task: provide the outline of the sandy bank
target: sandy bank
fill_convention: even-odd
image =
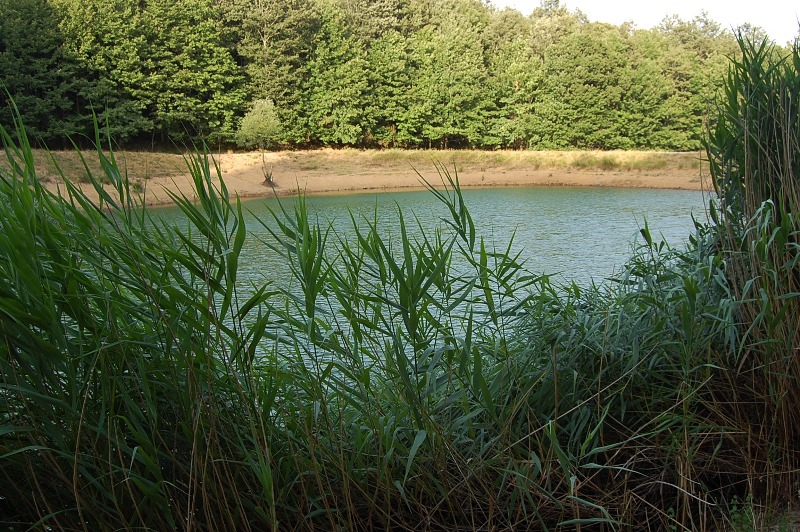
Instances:
[[[296,194],[298,190],[310,195],[420,189],[425,187],[416,171],[433,184],[440,181],[433,158],[420,156],[415,159],[403,156],[387,157],[379,152],[359,152],[355,150],[318,150],[311,152],[244,153],[215,155],[230,193],[245,197],[259,197]],[[462,187],[573,186],[621,187],[701,190],[708,186],[696,154],[661,154],[669,160],[682,156],[680,164],[666,163],[655,169],[597,168],[581,168],[559,163],[551,157],[549,165],[531,161],[524,153],[517,157],[500,158],[492,154],[485,157],[474,156],[474,152],[456,152],[443,162],[451,172],[456,168]],[[187,172],[166,176],[157,176],[138,181],[148,204],[170,203],[166,190],[193,196],[192,180]],[[270,172],[272,177],[272,187],[265,178]],[[54,182],[49,185],[55,190],[58,183]],[[630,152],[619,152],[628,158]]]

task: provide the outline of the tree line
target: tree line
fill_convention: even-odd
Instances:
[[[556,0],[545,0],[531,16],[473,0],[129,0],[0,0],[0,77],[20,112],[30,136],[38,142],[60,148],[68,136],[78,141],[93,137],[93,114],[119,144],[158,146],[201,139],[215,145],[303,147],[312,146],[552,149],[556,148],[698,150],[712,99],[737,48],[734,34],[702,14],[690,21],[672,17],[650,30],[591,22],[579,11],[569,11]],[[0,121],[7,128],[12,120],[10,99],[3,93]]]

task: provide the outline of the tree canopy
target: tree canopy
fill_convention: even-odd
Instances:
[[[63,143],[68,135],[79,140],[91,132],[93,112],[118,142],[157,144],[202,140],[217,143],[255,145],[265,140],[241,142],[253,133],[253,110],[270,103],[268,145],[286,147],[312,146],[570,149],[699,149],[705,119],[729,61],[737,52],[734,35],[702,13],[689,22],[672,16],[651,30],[597,23],[550,0],[529,16],[475,0],[93,0],[0,0],[0,80],[19,108],[30,136],[40,143]],[[10,99],[1,95],[0,124],[11,125]],[[763,34],[762,29],[744,26],[746,34]]]

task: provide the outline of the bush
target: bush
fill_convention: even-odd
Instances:
[[[251,109],[243,118],[239,129],[235,136],[235,140],[238,145],[245,148],[251,148],[266,149],[270,147],[281,131],[281,127],[277,112],[272,100],[264,99],[259,99],[254,102]]]

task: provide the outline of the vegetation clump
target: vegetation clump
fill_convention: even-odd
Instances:
[[[205,141],[214,146],[257,145],[241,135],[252,127],[254,102],[273,102],[280,129],[268,141],[285,149],[325,146],[367,148],[590,150],[699,150],[709,107],[725,73],[727,57],[737,54],[734,34],[702,14],[691,20],[667,18],[651,30],[591,22],[579,11],[570,11],[558,2],[546,2],[529,16],[476,0],[92,0],[0,0],[0,80],[17,103],[33,145],[70,148],[65,136],[90,146],[92,111],[97,112],[115,140],[127,147],[172,147],[171,141]],[[0,124],[10,130],[13,118],[5,93],[0,94]]]
[[[95,203],[67,181],[66,197],[55,196],[39,183],[24,127],[2,134],[8,163],[0,183],[0,523],[47,528],[372,529],[542,529],[590,526],[603,529],[718,529],[764,513],[767,520],[797,502],[798,342],[797,192],[799,49],[783,59],[742,41],[742,61],[734,63],[707,150],[718,195],[708,223],[698,222],[687,249],[670,249],[642,229],[643,243],[611,284],[554,286],[546,276],[530,276],[513,248],[496,249],[478,234],[455,177],[439,167],[444,187],[431,189],[448,214],[437,231],[418,227],[400,211],[400,234],[389,240],[371,219],[353,219],[355,238],[345,239],[312,219],[302,197],[266,220],[295,284],[291,289],[270,283],[246,288],[236,281],[246,230],[240,203],[231,198],[209,155],[189,157],[198,202],[174,195],[191,228],[167,226],[139,207],[114,159],[96,136],[101,177],[86,169],[101,198]]]
[[[239,129],[236,134],[236,141],[239,146],[250,148],[267,149],[276,139],[280,131],[280,124],[274,103],[270,100],[258,100],[253,103],[252,108],[243,118]]]

